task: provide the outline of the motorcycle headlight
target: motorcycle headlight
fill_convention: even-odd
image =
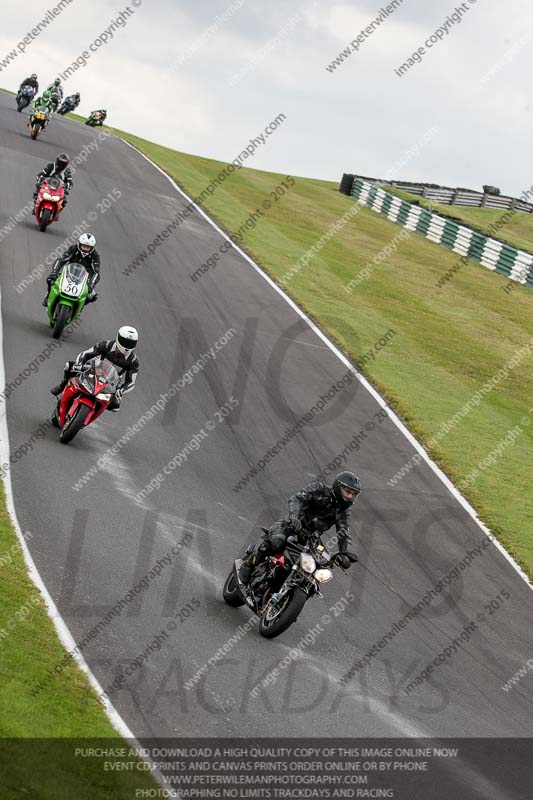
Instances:
[[[45,199],[52,199],[50,200],[57,202],[61,200],[60,195],[53,195],[50,197]]]
[[[302,553],[300,557],[300,564],[304,572],[310,573],[314,572],[316,568],[316,564],[315,560],[312,556],[307,553]]]
[[[107,402],[110,401],[112,396],[111,393],[100,392],[97,396],[97,399]]]
[[[322,568],[315,571],[314,576],[318,582],[323,583],[330,581],[333,577],[332,571],[330,569]]]
[[[49,192],[44,192],[43,195],[43,199],[48,200],[49,200],[53,199]]]

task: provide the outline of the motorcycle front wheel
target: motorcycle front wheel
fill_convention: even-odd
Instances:
[[[71,309],[68,305],[60,304],[58,311],[56,316],[55,323],[52,333],[53,338],[58,339],[61,335],[65,327],[70,320],[71,313]]]
[[[78,407],[76,411],[66,422],[59,436],[61,443],[66,444],[70,442],[74,438],[84,425],[85,421],[91,410],[87,405],[83,404]]]
[[[279,605],[272,606],[269,602],[260,618],[259,627],[259,633],[266,638],[274,638],[282,633],[286,630],[296,621],[308,598],[307,593],[296,587],[292,592],[288,592]]]
[[[233,570],[232,570],[225,582],[223,589],[223,598],[226,603],[232,607],[239,607],[246,604],[239,591],[237,583]]]
[[[52,219],[52,211],[49,209],[45,209],[42,213],[39,226],[39,230],[42,232],[46,232],[47,227],[50,223]]]

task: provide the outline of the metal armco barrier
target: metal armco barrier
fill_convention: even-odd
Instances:
[[[480,264],[514,281],[533,288],[533,254],[515,248],[507,244],[433,212],[400,199],[376,185],[356,177],[353,182],[351,194],[356,200],[395,223]]]
[[[460,188],[443,187],[430,184],[420,184],[402,181],[377,179],[345,173],[339,187],[339,191],[350,196],[355,180],[361,180],[372,185],[383,187],[390,186],[424,198],[430,201],[444,205],[448,204],[473,207],[481,207],[504,210],[510,209],[527,213],[533,213],[533,204],[523,198],[515,198],[510,196],[498,195]],[[530,196],[531,192],[524,192],[525,197]]]

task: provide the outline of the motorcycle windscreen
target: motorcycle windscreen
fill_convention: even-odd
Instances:
[[[61,179],[55,176],[52,176],[52,177],[48,179],[48,186],[52,189],[56,190],[63,186],[63,183]]]
[[[99,359],[95,365],[95,370],[96,378],[98,383],[107,387],[110,392],[114,392],[118,388],[119,376],[115,366],[109,361],[105,359]]]
[[[83,265],[78,263],[67,263],[63,269],[61,276],[60,290],[62,294],[73,299],[79,299],[82,295],[88,284],[88,275],[87,271]]]

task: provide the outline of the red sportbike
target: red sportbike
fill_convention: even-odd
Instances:
[[[49,179],[45,179],[40,187],[37,198],[34,211],[39,228],[41,232],[45,232],[49,224],[56,221],[62,209],[64,200],[64,186],[62,182],[59,178],[53,176]]]
[[[51,420],[53,425],[61,429],[59,438],[62,443],[66,444],[70,442],[82,428],[86,427],[96,420],[107,408],[114,397],[119,383],[119,375],[114,365],[109,361],[100,357],[96,357],[87,362],[78,374],[70,378],[61,395]]]

